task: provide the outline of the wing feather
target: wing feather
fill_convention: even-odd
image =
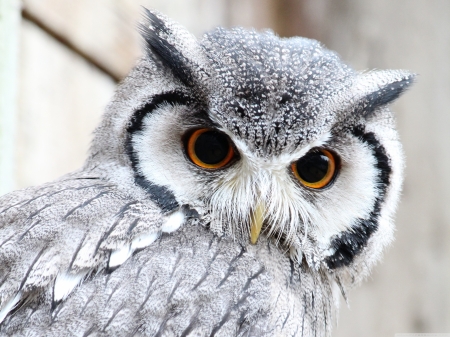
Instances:
[[[69,280],[77,275],[87,275],[91,271],[106,268],[111,251],[131,246],[132,240],[145,234],[152,235],[160,231],[164,218],[158,206],[149,199],[140,200],[122,191],[118,187],[103,179],[91,176],[86,178],[80,173],[66,176],[59,180],[42,186],[29,188],[8,194],[0,198],[0,310],[7,308],[12,309],[11,303],[16,304],[19,292],[22,300],[45,289],[51,289],[58,275],[66,276],[65,280]],[[65,286],[67,282],[59,283]]]

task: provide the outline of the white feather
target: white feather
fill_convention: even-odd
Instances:
[[[19,293],[16,294],[16,296],[10,298],[5,304],[0,311],[0,324],[8,314],[15,306],[19,301],[20,300],[22,295],[20,291]]]
[[[183,212],[181,211],[177,211],[168,216],[166,220],[161,229],[164,232],[169,233],[173,232],[179,228],[184,222],[185,220],[185,216]]]
[[[63,300],[73,291],[75,287],[79,285],[89,271],[83,271],[83,272],[72,274],[66,272],[59,274],[56,278],[54,288],[53,300],[56,302]]]
[[[132,241],[131,245],[131,249],[133,250],[143,248],[148,246],[154,242],[158,237],[158,232],[153,232],[155,233],[149,233],[143,234],[137,237]]]
[[[108,264],[110,268],[113,268],[119,266],[125,262],[132,254],[133,250],[132,250],[130,245],[126,245],[122,247],[111,252],[110,258]]]

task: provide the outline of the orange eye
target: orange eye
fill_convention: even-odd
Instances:
[[[227,136],[223,133],[213,129],[203,128],[194,131],[187,140],[186,149],[187,154],[191,161],[198,166],[207,169],[220,169],[229,163],[235,155],[232,144]]]
[[[304,156],[291,164],[291,169],[298,180],[305,186],[314,189],[320,189],[325,187],[331,183],[336,174],[336,158],[330,151],[323,149],[313,149]]]

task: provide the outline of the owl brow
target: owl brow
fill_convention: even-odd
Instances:
[[[175,46],[171,44],[165,36],[172,36],[173,34],[171,30],[165,25],[164,21],[159,18],[148,10],[144,8],[147,22],[139,27],[142,36],[146,43],[146,48],[148,56],[155,61],[158,60],[166,67],[171,70],[174,76],[187,86],[191,88],[195,84],[191,69],[190,69],[188,60]]]
[[[220,129],[221,125],[216,122],[213,121],[210,117],[207,110],[204,108],[195,108],[184,121],[184,124],[189,126],[196,127],[200,126],[202,127],[206,127]]]
[[[164,104],[179,105],[183,105],[190,106],[193,102],[192,96],[188,95],[188,94],[178,90],[170,91],[153,96],[151,100],[134,112],[130,120],[130,123],[127,129],[128,136],[138,131],[142,131],[143,124],[143,120],[146,115],[152,112]]]

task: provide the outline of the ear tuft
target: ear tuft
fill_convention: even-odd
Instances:
[[[356,107],[356,112],[362,113],[364,116],[368,116],[377,109],[393,102],[413,84],[416,75],[407,71],[397,70],[387,70],[383,71],[373,71],[360,75],[356,84],[361,89],[364,94],[359,101]]]
[[[324,105],[325,108],[336,114],[357,114],[368,117],[378,109],[393,102],[413,84],[416,75],[410,72],[402,70],[375,70],[359,74],[343,84],[340,90],[336,90],[336,92]]]
[[[187,30],[173,22],[161,14],[144,8],[145,22],[140,25],[141,34],[145,41],[145,48],[149,57],[157,63],[170,70],[177,79],[187,86],[193,86],[194,82],[192,63],[188,57],[193,56],[193,51],[196,52],[197,42],[196,38],[190,34]]]

